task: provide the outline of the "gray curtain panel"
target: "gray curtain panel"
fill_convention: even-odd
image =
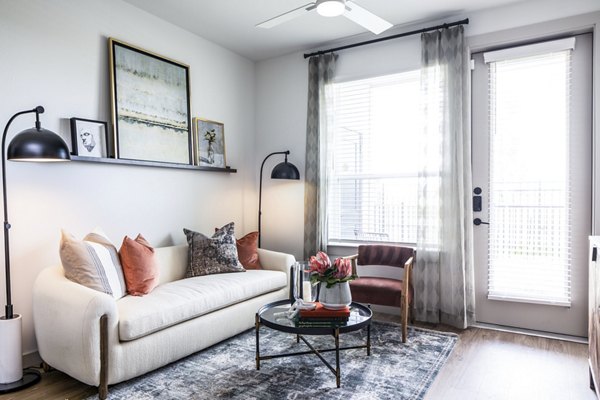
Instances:
[[[308,66],[308,88],[305,181],[304,218],[304,258],[307,259],[320,250],[326,250],[327,240],[326,200],[327,164],[327,137],[331,123],[331,113],[327,110],[332,107],[333,101],[331,84],[335,71],[337,54],[330,53],[309,58]]]
[[[423,134],[422,165],[419,174],[417,248],[417,260],[413,275],[415,318],[422,321],[446,323],[459,328],[465,328],[474,321],[475,304],[473,260],[473,234],[471,202],[471,159],[469,55],[465,43],[463,26],[425,33],[421,37],[422,51],[421,86],[425,125]]]

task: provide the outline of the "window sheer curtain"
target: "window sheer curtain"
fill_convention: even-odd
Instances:
[[[469,58],[462,25],[454,28],[425,33],[421,36],[422,52],[421,86],[425,125],[422,146],[422,166],[419,174],[418,191],[417,261],[413,274],[415,319],[435,323],[440,322],[464,329],[474,320],[475,299],[474,290],[472,213],[471,208],[471,156]]]
[[[327,149],[328,135],[331,131],[332,119],[331,110],[333,106],[333,89],[331,84],[335,71],[338,54],[331,53],[312,57],[308,61],[308,92],[305,173],[304,224],[304,259],[308,259],[318,251],[327,249],[327,227],[326,210],[327,198],[326,194],[327,182]]]

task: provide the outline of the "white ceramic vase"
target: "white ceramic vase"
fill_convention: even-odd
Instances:
[[[343,282],[332,285],[329,289],[324,282],[320,284],[319,301],[323,306],[324,308],[332,310],[340,310],[350,305],[352,301],[349,282]]]

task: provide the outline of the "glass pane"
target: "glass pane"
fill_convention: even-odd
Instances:
[[[568,152],[570,50],[544,55],[490,63],[490,183],[489,210],[490,214],[489,239],[489,298],[531,302],[566,304],[570,303],[570,292]]]
[[[351,241],[398,242],[411,243],[416,241],[416,217],[418,150],[417,143],[422,126],[420,122],[419,93],[419,70],[404,73],[334,84],[334,126],[329,146],[328,195],[328,235],[330,242]]]

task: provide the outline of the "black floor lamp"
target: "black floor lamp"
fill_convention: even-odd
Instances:
[[[13,313],[13,308],[11,296],[10,267],[9,240],[9,230],[11,226],[8,220],[8,214],[6,180],[6,161],[5,144],[9,127],[15,118],[21,115],[29,113],[36,113],[35,127],[23,131],[16,135],[9,144],[7,152],[8,159],[14,161],[66,161],[70,160],[68,147],[61,137],[50,131],[41,128],[39,115],[45,111],[41,105],[33,109],[22,111],[15,114],[10,118],[3,132],[1,153],[3,201],[4,213],[4,244],[5,266],[6,299],[5,314],[0,320],[0,394],[16,391],[30,386],[38,382],[41,377],[39,371],[32,369],[22,370],[22,324],[21,315]]]
[[[261,218],[262,214],[261,210],[262,204],[262,184],[263,168],[267,159],[272,156],[278,154],[285,154],[285,161],[278,164],[274,167],[271,173],[271,179],[279,179],[300,180],[300,175],[296,166],[289,162],[288,163],[287,157],[290,153],[289,149],[288,151],[274,152],[266,156],[261,165],[260,172],[259,195],[258,229],[259,236],[258,237],[258,246],[260,249],[261,243]]]

